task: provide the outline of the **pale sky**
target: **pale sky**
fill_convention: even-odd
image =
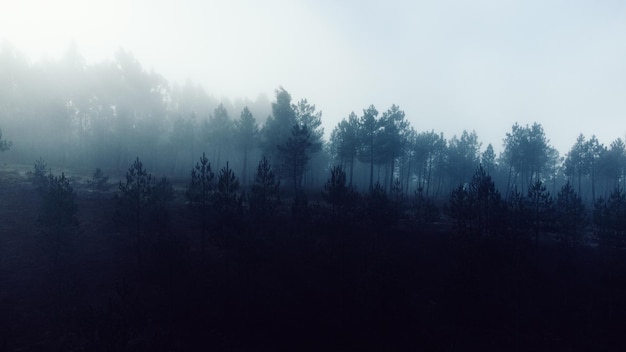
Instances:
[[[394,104],[400,105],[417,131],[440,130],[449,138],[465,129],[476,130],[484,148],[490,142],[500,151],[502,140],[515,121],[524,124],[541,123],[553,145],[564,155],[580,133],[595,135],[605,144],[626,135],[626,1],[535,0],[429,1],[283,0],[198,1],[112,0],[0,0],[0,36],[35,61],[43,57],[59,58],[73,40],[88,63],[110,59],[120,47],[130,51],[147,70],[153,69],[171,81],[183,82],[189,79],[204,86],[211,96],[232,98],[245,97],[253,99],[263,92],[273,99],[275,89],[282,85],[297,100],[305,98],[322,110],[327,136],[339,120],[372,104],[382,112]]]

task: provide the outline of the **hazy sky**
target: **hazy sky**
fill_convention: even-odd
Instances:
[[[272,99],[276,88],[283,85],[295,99],[306,98],[321,110],[328,135],[338,120],[373,104],[382,112],[394,103],[400,106],[416,129],[442,131],[448,136],[475,128],[484,147],[490,142],[500,151],[503,136],[516,121],[522,124],[540,122],[554,145],[563,153],[569,149],[579,133],[596,134],[605,145],[626,134],[626,1],[533,0],[463,1],[343,1],[339,0],[277,1],[243,0],[239,1],[71,0],[0,0],[0,35],[31,58],[59,57],[73,40],[88,63],[111,58],[120,46],[133,53],[145,68],[154,70],[168,79],[183,82],[189,77],[215,96],[254,98],[263,92]]]

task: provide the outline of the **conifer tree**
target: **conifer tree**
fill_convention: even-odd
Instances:
[[[206,243],[207,223],[209,212],[211,208],[211,200],[214,187],[214,174],[211,170],[211,165],[204,152],[199,161],[191,171],[191,181],[186,192],[186,197],[189,205],[199,213],[202,223],[202,252],[204,255]]]

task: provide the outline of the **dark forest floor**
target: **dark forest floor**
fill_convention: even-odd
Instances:
[[[66,243],[56,260],[49,241],[37,226],[38,194],[19,171],[0,171],[0,351],[98,351],[291,350],[372,351],[423,350],[463,351],[474,350],[523,351],[626,350],[626,253],[611,249],[587,247],[565,248],[547,241],[538,247],[523,241],[491,240],[467,241],[454,234],[446,224],[422,228],[409,219],[391,228],[376,228],[363,219],[341,225],[330,222],[312,206],[312,220],[305,224],[292,222],[287,215],[279,215],[276,222],[263,226],[244,221],[223,230],[219,247],[213,241],[202,255],[199,223],[179,199],[170,210],[170,228],[150,237],[143,247],[141,264],[137,259],[132,239],[124,229],[117,229],[112,220],[115,209],[112,193],[90,192],[77,183],[80,231]]]

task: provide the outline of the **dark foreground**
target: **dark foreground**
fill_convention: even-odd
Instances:
[[[454,234],[446,225],[420,226],[408,219],[393,226],[376,226],[365,219],[339,222],[330,220],[312,201],[309,216],[294,221],[286,213],[263,225],[242,219],[226,226],[211,227],[206,253],[202,254],[200,223],[180,201],[170,209],[169,226],[148,236],[138,257],[131,234],[112,223],[115,205],[111,195],[78,191],[80,231],[56,253],[37,225],[37,193],[16,174],[4,173],[0,187],[0,351],[183,351],[206,350],[248,351],[305,350],[357,351],[438,350],[451,351],[626,350],[626,253],[615,249],[583,247],[567,248],[546,240],[537,248],[532,241],[517,238],[479,239]]]

